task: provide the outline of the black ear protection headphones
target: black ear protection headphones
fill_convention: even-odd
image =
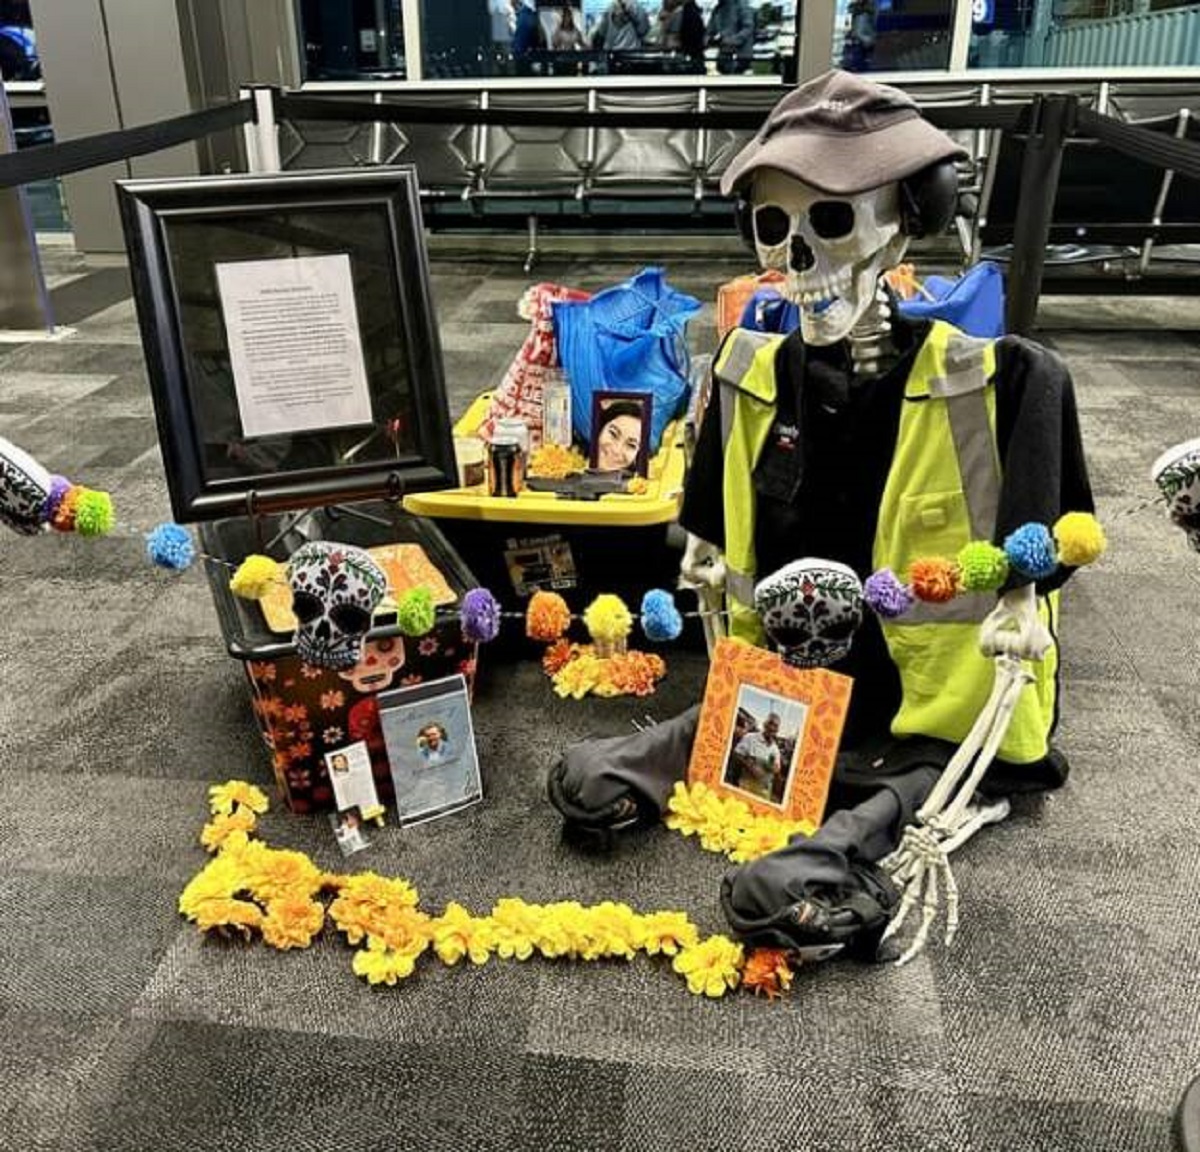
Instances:
[[[946,229],[954,217],[958,194],[958,172],[953,160],[946,159],[929,166],[901,180],[899,193],[902,233],[911,238],[938,235]],[[742,192],[737,195],[734,208],[736,229],[751,252],[756,252],[752,204]]]

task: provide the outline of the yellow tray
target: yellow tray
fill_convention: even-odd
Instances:
[[[580,500],[550,492],[524,490],[515,497],[492,497],[482,488],[457,488],[405,495],[402,507],[414,515],[436,518],[603,527],[646,527],[673,522],[677,518],[686,472],[683,420],[670,423],[663,434],[662,445],[650,463],[647,491],[643,494],[609,493],[596,500]],[[478,397],[455,427],[454,435],[464,437],[474,435],[487,413],[492,394],[486,393]]]

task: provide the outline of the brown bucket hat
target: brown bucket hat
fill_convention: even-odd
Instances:
[[[941,160],[964,158],[967,154],[956,142],[923,119],[914,100],[896,88],[871,82],[853,74],[835,70],[799,85],[775,105],[757,134],[734,159],[721,178],[721,191],[726,196],[742,188],[759,168],[776,168],[819,190],[836,195],[855,195],[903,178]]]

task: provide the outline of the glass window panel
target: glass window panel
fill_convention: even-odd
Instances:
[[[1044,67],[1176,66],[1196,64],[1196,45],[1200,45],[1200,5],[1193,0],[973,0],[973,18],[968,65],[979,68]]]
[[[300,0],[299,11],[306,80],[393,80],[406,78],[402,0]]]
[[[954,0],[837,0],[832,57],[833,66],[856,72],[920,70],[935,70],[948,68],[952,34]]]
[[[29,0],[0,0],[0,78],[6,81],[35,81],[41,79],[41,66],[37,50]]]
[[[565,76],[746,74],[783,75],[790,67],[795,48],[797,0],[423,0],[422,17],[424,75],[431,79],[504,76],[559,77]]]

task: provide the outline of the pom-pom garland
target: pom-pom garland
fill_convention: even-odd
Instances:
[[[571,613],[564,599],[558,593],[538,591],[530,599],[526,614],[526,633],[529,638],[541,642],[552,643],[563,637],[571,622]]]
[[[112,532],[116,522],[115,512],[111,497],[107,492],[85,489],[81,492],[76,506],[75,529],[81,535],[87,537],[96,537],[105,536]]]
[[[487,643],[495,639],[500,630],[501,620],[501,606],[491,592],[485,588],[476,588],[467,592],[462,601],[460,618],[463,636],[467,641],[477,643]]]
[[[178,524],[167,522],[156,527],[146,538],[147,555],[155,566],[177,572],[187,570],[195,560],[196,552],[190,533]]]
[[[48,524],[52,523],[65,496],[72,486],[70,481],[59,475],[52,475],[47,497],[43,504],[41,512],[41,522]]]
[[[402,633],[408,636],[417,637],[426,635],[434,628],[436,621],[436,611],[431,592],[422,585],[408,590],[398,601],[396,614],[397,625]]]
[[[84,490],[80,485],[70,485],[62,497],[50,521],[51,527],[56,531],[63,533],[69,533],[74,532],[79,502]]]
[[[1053,536],[1047,526],[1037,523],[1028,523],[1018,528],[1005,539],[1004,550],[1012,567],[1020,574],[1032,580],[1043,579],[1053,574],[1059,565]]]
[[[597,641],[617,642],[628,637],[633,625],[633,618],[628,608],[620,598],[612,594],[600,594],[584,612],[583,620],[590,636]]]
[[[244,559],[235,572],[230,582],[230,590],[237,597],[249,600],[261,600],[267,595],[273,585],[284,581],[283,566],[272,558],[258,554],[252,554]]]
[[[937,557],[914,560],[909,571],[909,585],[914,596],[919,600],[930,603],[946,603],[955,597],[959,590],[959,575],[957,565],[952,561]]]
[[[652,589],[645,594],[642,601],[640,616],[642,631],[651,642],[666,642],[675,640],[681,635],[683,628],[683,618],[677,607],[671,593],[661,589]]]
[[[963,591],[968,593],[999,590],[1008,578],[1010,567],[1008,558],[1004,550],[986,541],[971,541],[960,550],[957,557],[960,584]]]
[[[896,619],[908,612],[914,601],[911,591],[899,581],[890,568],[883,568],[868,577],[863,586],[863,599],[867,606],[882,619]]]
[[[1059,560],[1062,564],[1072,567],[1083,566],[1097,561],[1107,548],[1107,540],[1102,527],[1094,516],[1088,513],[1066,513],[1054,524],[1053,535],[1057,544]]]

